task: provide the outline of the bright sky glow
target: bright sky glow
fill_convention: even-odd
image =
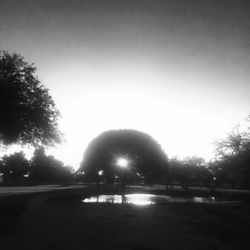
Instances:
[[[86,74],[81,77],[75,72],[67,71],[72,78],[76,88],[71,89],[67,88],[67,74],[61,80],[60,91],[55,88],[53,95],[63,115],[60,122],[61,129],[65,134],[66,142],[57,149],[51,149],[49,152],[78,168],[84,151],[91,140],[104,131],[112,129],[131,128],[150,134],[159,142],[169,157],[178,156],[183,157],[193,155],[199,155],[208,160],[213,157],[213,150],[212,143],[216,139],[225,137],[226,133],[236,124],[248,115],[246,109],[240,109],[229,102],[224,103],[217,97],[224,94],[217,90],[209,89],[198,84],[200,80],[198,76],[183,85],[189,79],[171,74],[163,76],[161,72],[152,72],[145,67],[144,71],[141,64],[137,72],[130,67],[126,67],[122,73],[111,70],[104,73],[98,68],[99,76],[93,76],[87,66],[84,66]],[[53,82],[60,77],[61,71],[55,76],[45,82]],[[65,94],[61,93],[67,93],[67,97],[70,101],[65,103]],[[164,88],[165,81],[170,83]],[[91,83],[87,87],[84,83]],[[183,86],[182,88],[172,86]],[[119,82],[118,87],[115,82]]]

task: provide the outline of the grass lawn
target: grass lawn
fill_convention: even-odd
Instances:
[[[0,250],[15,249],[31,250],[62,249],[68,250],[81,249],[122,249],[141,250],[164,249],[199,249],[204,250],[209,249],[250,249],[250,202],[231,205],[217,205],[186,203],[173,203],[145,206],[139,206],[128,204],[85,204],[81,202],[83,198],[101,192],[91,188],[56,190],[51,192],[6,196],[0,198]],[[151,192],[162,193],[162,190],[152,189]],[[150,188],[144,188],[140,191],[150,192]]]

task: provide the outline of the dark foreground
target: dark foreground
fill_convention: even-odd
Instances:
[[[97,191],[91,188],[84,188],[80,190],[66,190],[37,194],[29,194],[5,197],[0,197],[0,249],[5,250],[9,249],[28,250],[66,249],[70,250],[79,249],[122,249],[141,250],[164,249],[199,249],[204,250],[209,249],[250,249],[250,204],[248,200],[238,204],[213,205],[203,204],[178,204],[172,203],[147,206],[138,206],[126,204],[85,204],[81,203],[82,198],[96,193]],[[164,191],[153,190],[155,193]]]

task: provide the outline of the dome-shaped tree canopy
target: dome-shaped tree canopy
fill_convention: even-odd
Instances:
[[[128,171],[144,176],[149,175],[153,176],[155,180],[164,177],[168,170],[168,161],[167,156],[163,151],[160,146],[150,135],[138,131],[125,129],[123,130],[116,130],[106,131],[91,141],[83,157],[83,160],[80,167],[80,170],[85,172],[86,176],[95,177],[99,170],[103,170],[104,177],[113,177],[116,173],[120,171],[118,165],[121,164],[123,168],[127,165],[126,160],[128,163]]]

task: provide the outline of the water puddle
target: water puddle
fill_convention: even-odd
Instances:
[[[161,204],[170,203],[195,203],[216,204],[232,204],[239,203],[236,201],[230,201],[218,199],[217,198],[212,196],[210,197],[181,197],[165,195],[143,194],[126,194],[122,195],[104,195],[94,196],[87,198],[83,199],[83,203],[103,203],[124,204],[145,205]]]

